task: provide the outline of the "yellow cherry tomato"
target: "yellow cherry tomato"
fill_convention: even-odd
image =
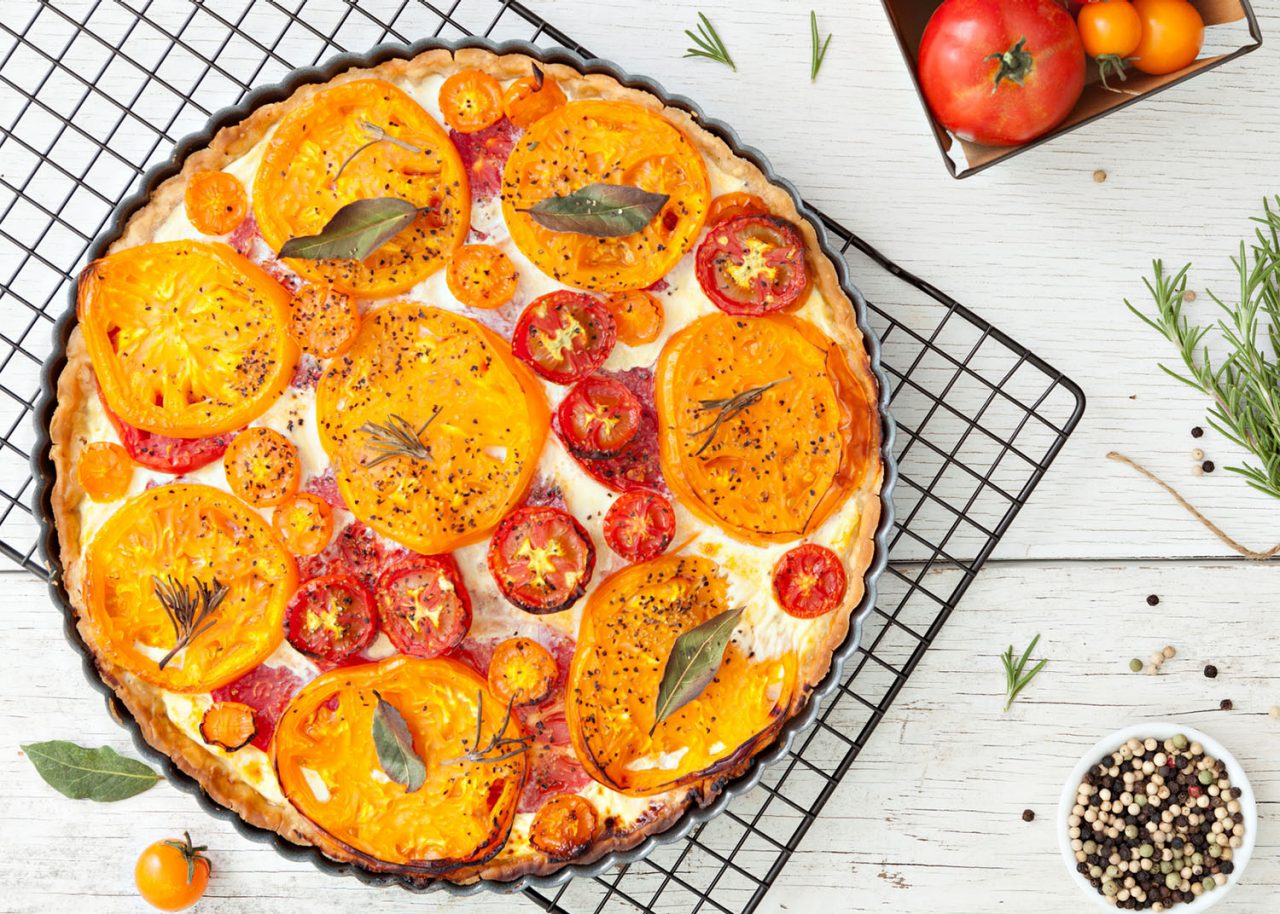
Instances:
[[[157,909],[165,911],[181,911],[194,905],[205,893],[211,869],[209,860],[203,853],[205,846],[193,846],[188,833],[184,833],[183,840],[168,840],[156,842],[145,849],[138,859],[135,868],[135,882],[142,898]]]
[[[1141,40],[1143,31],[1142,20],[1134,6],[1127,0],[1096,0],[1085,5],[1079,12],[1077,22],[1086,53],[1092,58],[1111,57],[1126,58],[1133,54]]]
[[[1143,30],[1141,41],[1132,53],[1134,66],[1145,73],[1156,75],[1169,74],[1188,66],[1197,58],[1203,45],[1204,21],[1194,6],[1186,0],[1135,0],[1134,6],[1142,21]]]

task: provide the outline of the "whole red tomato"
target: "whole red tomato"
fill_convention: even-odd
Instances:
[[[946,0],[936,9],[923,34],[919,57],[919,75],[924,94],[937,120],[962,139],[986,145],[1009,146],[1024,144],[1048,132],[1066,118],[1082,94],[1085,78],[1085,56],[1080,36],[1072,16],[1055,0]]]

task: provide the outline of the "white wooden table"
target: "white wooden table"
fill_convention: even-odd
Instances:
[[[1271,819],[1280,797],[1280,724],[1266,714],[1280,699],[1275,663],[1280,570],[1237,558],[1146,480],[1104,456],[1122,450],[1173,482],[1239,540],[1260,549],[1280,540],[1280,507],[1226,472],[1193,478],[1190,451],[1199,446],[1222,468],[1239,457],[1213,432],[1194,443],[1188,429],[1203,422],[1202,402],[1155,369],[1154,358],[1172,353],[1122,307],[1123,297],[1139,297],[1151,258],[1196,262],[1195,287],[1233,290],[1228,256],[1266,193],[1280,192],[1280,49],[1276,45],[963,183],[946,175],[879,3],[814,0],[823,29],[836,35],[818,84],[809,84],[808,4],[763,0],[701,0],[738,63],[738,71],[681,56],[696,7],[677,0],[532,0],[530,5],[594,50],[698,100],[709,113],[733,124],[817,205],[1026,344],[1083,385],[1090,401],[1083,423],[945,629],[766,900],[764,911],[1077,912],[1085,907],[1059,859],[1052,813],[1064,778],[1082,750],[1107,731],[1131,722],[1167,716],[1207,730],[1235,750],[1252,777],[1263,811],[1258,849],[1241,886],[1218,909],[1226,914],[1275,910],[1280,884],[1280,838]],[[42,584],[16,571],[0,577],[6,641],[0,676],[0,912],[143,912],[131,886],[133,858],[149,842],[187,829],[212,848],[216,871],[202,912],[417,910],[430,906],[456,913],[534,909],[511,897],[421,898],[327,876],[243,838],[167,783],[120,805],[63,800],[41,783],[17,745],[58,737],[132,750],[81,673]],[[1039,631],[1049,665],[1010,713],[1004,714],[998,653],[1011,641],[1021,646]],[[1159,676],[1133,675],[1126,663],[1168,643],[1180,651]],[[1260,2],[1263,33],[1280,34],[1280,13]],[[1211,661],[1222,671],[1212,682],[1200,670]]]

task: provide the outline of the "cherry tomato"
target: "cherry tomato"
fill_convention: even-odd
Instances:
[[[539,296],[527,307],[519,319],[512,335],[512,348],[516,357],[527,363],[542,377],[554,383],[571,384],[595,372],[607,359],[616,341],[617,329],[613,317],[600,302],[588,295],[562,290]]]
[[[572,515],[559,509],[548,507],[524,507],[513,512],[500,523],[491,541],[488,554],[488,563],[492,575],[506,599],[523,610],[538,615],[558,612],[569,608],[584,594],[595,565],[595,550],[589,535]]]
[[[127,451],[119,445],[109,442],[94,441],[86,445],[80,455],[76,470],[78,481],[92,500],[98,502],[109,502],[125,497],[131,484],[134,468]]]
[[[500,85],[494,77],[480,70],[470,69],[461,71],[446,79],[439,92],[439,101],[442,113],[449,126],[462,133],[476,132],[494,124],[503,117],[503,93]]]
[[[532,75],[515,80],[507,89],[503,97],[503,108],[508,118],[518,127],[526,129],[535,121],[566,103],[566,97],[556,80],[546,76],[538,66],[534,63]]]
[[[559,431],[571,451],[578,456],[588,458],[602,458],[618,453],[634,439],[641,425],[642,407],[636,396],[619,381],[598,374],[577,383],[562,401],[557,411]]]
[[[300,476],[300,463],[296,448],[284,435],[265,427],[254,427],[241,432],[226,450],[224,464],[228,484],[233,492],[255,507],[270,507],[278,504],[297,490]]]
[[[993,146],[1022,145],[1052,130],[1068,116],[1081,96],[1085,82],[1085,53],[1075,21],[1056,0],[945,0],[934,12],[922,36],[918,58],[918,72],[921,89],[937,121],[963,140]]]
[[[323,359],[335,358],[344,354],[354,343],[359,330],[361,320],[355,299],[346,293],[338,291],[323,280],[302,285],[293,295],[290,302],[289,334],[303,351]]]
[[[803,544],[787,552],[774,568],[773,579],[775,594],[783,610],[794,617],[807,619],[820,617],[830,612],[840,605],[846,593],[847,579],[843,563],[836,554],[829,549],[815,544]]]
[[[604,538],[609,547],[621,557],[631,562],[648,561],[663,553],[670,544],[675,532],[675,516],[670,501],[657,493],[641,490],[633,490],[622,495],[609,508],[604,521]]]
[[[113,412],[102,397],[99,397],[105,412],[116,431],[129,458],[135,463],[148,469],[178,475],[189,473],[222,458],[232,437],[229,433],[194,439],[180,438],[149,432],[126,423]]]
[[[204,712],[199,729],[201,737],[207,744],[214,745],[228,752],[235,752],[247,745],[256,736],[257,730],[255,709],[243,703],[223,701],[212,705]]]
[[[275,508],[272,518],[273,527],[291,553],[303,556],[315,555],[324,550],[332,537],[334,522],[331,507],[324,499],[314,493],[297,493],[287,497]]]
[[[465,637],[471,626],[472,613],[470,598],[456,564],[450,557],[413,555],[388,569],[379,577],[376,589],[378,609],[383,629],[397,649],[406,654],[426,658],[436,657],[455,647]]]
[[[1145,73],[1156,75],[1172,73],[1189,65],[1197,58],[1203,45],[1204,33],[1204,21],[1197,9],[1186,0],[1134,0],[1133,4],[1142,22],[1142,39],[1132,53],[1135,67]]]
[[[553,860],[571,859],[583,853],[591,844],[599,828],[599,819],[594,806],[587,799],[575,794],[561,794],[546,801],[537,811],[530,829],[530,843]]]
[[[497,247],[485,244],[466,244],[455,250],[447,268],[446,279],[449,290],[461,303],[470,307],[486,309],[498,308],[510,301],[517,288],[518,274],[510,258]]]
[[[147,847],[139,857],[135,867],[135,881],[141,897],[154,907],[164,911],[179,911],[192,907],[206,891],[211,868],[210,861],[204,854],[206,846],[193,846],[188,833],[182,840],[169,840],[156,842]]]
[[[286,634],[289,642],[296,650],[310,657],[333,662],[342,661],[366,649],[372,642],[377,632],[377,623],[372,596],[359,578],[348,574],[332,574],[312,579],[301,586],[291,600],[286,617]]]
[[[503,702],[519,706],[535,705],[548,698],[559,675],[559,667],[550,652],[538,642],[528,638],[518,637],[505,640],[497,646],[489,663],[487,677],[490,690]]]
[[[1126,0],[1101,0],[1087,4],[1079,10],[1077,21],[1086,54],[1095,58],[1107,57],[1126,58],[1133,54],[1141,41],[1143,29],[1142,21],[1134,6]]]
[[[652,342],[658,338],[664,325],[664,310],[660,301],[649,292],[642,289],[610,293],[604,297],[604,306],[615,319],[618,340],[624,344],[634,346]]]
[[[197,172],[191,176],[183,199],[188,219],[197,230],[206,235],[221,235],[229,233],[242,223],[248,212],[248,196],[242,183],[234,175],[224,172]]]
[[[741,216],[713,226],[697,252],[697,276],[703,291],[717,307],[728,314],[757,316],[782,310],[799,302],[810,287],[803,239],[794,226],[784,220],[769,216]]]
[[[719,222],[745,215],[766,215],[769,211],[767,206],[759,196],[747,192],[737,191],[717,196],[712,200],[707,217],[707,226],[713,226]]]

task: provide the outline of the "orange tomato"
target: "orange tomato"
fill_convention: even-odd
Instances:
[[[244,219],[248,211],[248,199],[243,184],[233,174],[217,171],[195,173],[189,180],[184,196],[185,209],[188,219],[197,230],[206,235],[224,235],[235,229]]]
[[[628,101],[580,100],[567,103],[535,122],[513,150],[504,169],[502,209],[514,243],[539,269],[567,285],[604,292],[645,288],[669,272],[695,242],[703,226],[710,199],[708,172],[700,153],[683,132],[656,112]],[[525,210],[550,197],[567,195],[594,183],[622,184],[669,196],[666,206],[640,231],[623,237],[603,238],[571,232],[556,232],[539,225]]]
[[[606,294],[603,300],[604,306],[613,315],[617,328],[617,339],[625,344],[634,346],[652,342],[658,338],[664,325],[664,310],[660,301],[652,294],[643,290],[628,290]]]
[[[446,79],[439,91],[439,103],[444,117],[449,126],[461,133],[477,132],[496,123],[503,115],[503,94],[501,86],[495,78],[481,70],[467,69],[458,72]]]
[[[497,247],[485,244],[468,244],[457,248],[447,268],[446,281],[451,293],[463,304],[473,308],[491,309],[500,307],[511,300],[517,288],[518,274],[510,258]]]
[[[134,465],[124,448],[117,444],[109,442],[90,442],[81,452],[77,466],[77,477],[81,485],[92,500],[98,502],[110,502],[124,497],[130,486],[134,470]]]
[[[184,833],[183,841],[169,840],[156,842],[147,847],[139,857],[135,866],[135,883],[142,898],[155,908],[165,911],[179,911],[192,907],[206,891],[211,869],[209,859],[202,853],[208,848],[193,845],[188,834]]]
[[[728,193],[715,197],[712,201],[707,218],[707,225],[713,225],[719,222],[745,215],[765,215],[769,213],[768,207],[759,196],[746,192],[738,191]]]
[[[256,507],[272,507],[297,490],[300,477],[300,463],[296,447],[282,434],[267,427],[254,427],[241,432],[228,447],[224,455],[224,469],[231,491]]]
[[[861,482],[878,443],[879,429],[872,392],[856,380],[839,346],[807,322],[792,316],[776,314],[747,320],[716,312],[700,318],[670,338],[660,356],[655,377],[660,449],[664,474],[675,495],[690,511],[733,536],[753,543],[793,541],[816,529]],[[757,401],[710,428],[718,413],[704,402],[736,397],[757,390]]]
[[[183,241],[139,245],[90,263],[79,277],[78,314],[98,382],[108,407],[124,422],[148,432],[182,438],[200,438],[238,429],[260,415],[289,386],[299,355],[287,332],[288,292],[264,271],[223,244]]]
[[[328,503],[318,496],[310,493],[299,493],[285,498],[273,511],[272,526],[291,553],[302,556],[319,554],[328,544],[332,536],[334,525],[332,509]]]
[[[237,751],[249,743],[257,734],[256,711],[248,705],[230,701],[219,701],[210,706],[203,715],[199,729],[201,737],[208,744],[217,746],[225,751],[232,752]]]
[[[588,849],[599,830],[599,818],[594,806],[583,797],[572,794],[561,794],[548,799],[537,811],[530,829],[530,843],[553,860],[573,859]]]
[[[343,359],[335,361],[318,382],[316,408],[322,444],[333,462],[340,492],[355,515],[377,531],[423,554],[440,554],[484,538],[521,499],[531,481],[549,426],[549,409],[538,382],[497,335],[466,317],[404,300],[371,312],[355,345]]]
[[[172,484],[147,490],[122,505],[95,533],[85,552],[84,621],[112,663],[155,685],[175,691],[206,692],[235,679],[262,662],[282,642],[284,609],[297,584],[294,562],[263,519],[233,496],[204,485]],[[168,583],[194,596],[199,586],[213,587],[215,581],[227,589],[225,596],[185,644],[163,668],[158,660],[181,644],[168,610],[157,592],[157,582]]]
[[[315,679],[296,694],[280,720],[274,738],[274,758],[282,790],[293,806],[335,841],[356,855],[423,873],[437,873],[486,860],[502,847],[512,824],[527,771],[527,755],[518,753],[501,760],[467,758],[474,751],[478,720],[483,748],[495,735],[514,740],[522,735],[519,722],[510,718],[501,733],[506,706],[488,691],[481,677],[458,661],[397,656],[380,662],[336,669]],[[384,775],[372,737],[373,717],[379,696],[402,714],[411,733],[413,749],[426,765],[425,783],[413,792]]]
[[[330,284],[321,281],[305,284],[294,293],[290,302],[290,314],[289,333],[302,350],[322,359],[335,358],[345,353],[354,342],[359,330],[361,318],[355,299],[345,293],[333,289]]]
[[[1126,0],[1100,0],[1085,4],[1079,11],[1077,21],[1086,54],[1093,58],[1109,57],[1127,58],[1135,51],[1141,41],[1143,29],[1141,18],[1132,4]]]
[[[532,75],[517,79],[508,87],[503,97],[503,108],[508,118],[515,126],[526,129],[539,119],[567,102],[566,96],[556,80],[547,76],[535,63]]]
[[[1204,39],[1204,21],[1197,9],[1186,0],[1134,0],[1133,4],[1142,22],[1142,39],[1132,53],[1134,66],[1146,74],[1160,75],[1171,73],[1190,65],[1199,55]]]
[[[726,582],[713,560],[671,555],[624,568],[602,583],[590,597],[583,614],[566,692],[568,726],[577,757],[592,777],[615,790],[631,796],[650,795],[697,782],[739,763],[751,747],[768,741],[784,719],[795,691],[796,657],[791,651],[769,660],[757,660],[731,642],[714,680],[695,698],[655,725],[655,705],[666,662],[678,636],[729,608]],[[658,757],[674,760],[670,765],[641,764]]]
[[[356,200],[390,196],[406,200],[428,210],[363,261],[288,259],[285,263],[309,280],[326,279],[337,290],[361,297],[385,297],[406,291],[442,267],[451,250],[464,240],[470,225],[470,194],[468,178],[457,151],[444,129],[406,93],[383,80],[359,79],[321,90],[281,119],[269,141],[253,185],[253,210],[264,239],[276,251],[290,238],[318,234],[340,208]],[[370,142],[376,136],[371,127],[380,129],[400,142]]]
[[[505,640],[496,648],[490,661],[487,678],[490,689],[503,704],[510,702],[518,706],[538,704],[549,696],[558,676],[558,669],[555,659],[545,647],[530,638],[518,637]]]

